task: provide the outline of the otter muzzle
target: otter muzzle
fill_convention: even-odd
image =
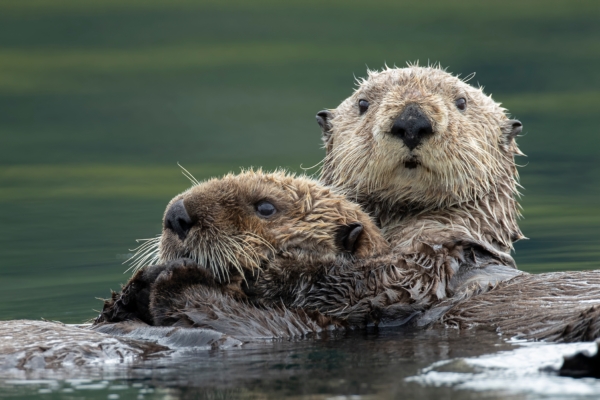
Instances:
[[[401,139],[404,143],[411,151],[423,142],[422,141],[433,134],[433,128],[431,123],[427,117],[416,104],[409,104],[398,117],[395,121],[390,131],[391,134]]]
[[[181,199],[171,205],[167,211],[165,215],[164,224],[165,229],[168,229],[176,233],[183,242],[190,230],[193,225],[193,222],[186,209],[184,205],[183,199]]]

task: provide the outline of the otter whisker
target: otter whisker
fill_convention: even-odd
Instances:
[[[137,272],[141,268],[146,265],[151,265],[159,260],[159,244],[161,239],[161,235],[154,238],[144,239],[136,239],[137,243],[142,242],[141,245],[131,250],[135,252],[132,257],[126,260],[123,264],[129,263],[132,265],[124,272],[127,272],[133,269],[133,272]]]
[[[325,161],[324,159],[314,165],[310,167],[303,167],[301,163],[300,168],[304,171],[308,171],[312,169],[317,168],[317,169],[312,175],[308,175],[312,177],[313,175],[317,173],[320,172],[321,168]]]
[[[220,246],[214,246],[209,249],[210,254],[210,258],[208,261],[209,267],[213,272],[216,275],[223,281],[228,280],[229,276],[228,271],[224,268],[222,268],[222,256],[220,252]]]
[[[182,170],[182,174],[187,178],[188,178],[193,185],[198,185],[200,184],[198,180],[186,169],[180,164],[178,162],[177,164]]]
[[[233,239],[229,237],[226,237],[226,242],[230,245],[226,245],[222,247],[224,257],[227,261],[230,267],[235,268],[240,274],[240,275],[244,276],[243,270],[237,257],[233,249],[237,249],[238,251],[242,250],[240,245]],[[242,251],[240,255],[246,257],[246,253]]]
[[[267,247],[272,253],[276,253],[277,250],[270,244],[267,240],[260,236],[251,232],[244,232],[245,236],[254,238],[256,240],[261,244]]]

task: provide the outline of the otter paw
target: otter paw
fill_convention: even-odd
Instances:
[[[178,259],[172,260],[166,263],[146,266],[138,272],[138,273],[145,284],[150,285],[156,282],[156,281],[162,273],[179,269],[184,268],[199,268],[196,262],[190,259],[186,258],[180,258]]]
[[[119,293],[113,291],[111,294],[111,299],[105,300],[102,312],[95,320],[94,324],[119,322],[133,320],[141,320],[145,322],[149,320],[148,308],[149,298],[149,286],[146,282],[144,276],[144,271],[138,271],[122,288]]]
[[[202,267],[198,265],[195,261],[189,258],[180,258],[167,262],[162,271],[174,271],[178,270],[179,271],[190,268],[203,269]]]
[[[188,286],[199,283],[206,284],[214,284],[214,277],[210,271],[201,267],[193,260],[186,258],[181,258],[168,262],[157,277],[153,287],[155,291],[159,286],[161,290],[179,291]]]

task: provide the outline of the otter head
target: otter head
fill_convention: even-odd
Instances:
[[[298,265],[313,263],[329,263],[340,257],[365,257],[382,252],[388,246],[369,216],[360,210],[359,206],[312,180],[279,172],[267,174],[260,171],[246,171],[238,175],[230,174],[220,179],[212,179],[194,186],[171,200],[164,214],[162,235],[146,245],[142,245],[135,259],[138,267],[154,262],[162,263],[179,258],[191,258],[200,265],[210,269],[219,280],[228,280],[231,273],[243,275],[245,271],[252,271],[266,267],[274,258],[298,261]]]
[[[379,72],[369,71],[367,79],[361,80],[355,92],[335,109],[317,113],[317,120],[322,129],[327,155],[324,162],[322,181],[339,188],[368,207],[369,203],[377,203],[388,209],[417,210],[428,210],[447,207],[478,199],[492,192],[503,191],[512,198],[516,188],[516,172],[513,156],[520,153],[514,140],[522,128],[520,121],[508,119],[505,110],[482,91],[438,68],[413,67],[388,69]]]

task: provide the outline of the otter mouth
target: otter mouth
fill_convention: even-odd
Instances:
[[[410,169],[414,169],[421,165],[421,163],[417,158],[413,158],[409,160],[404,162],[404,164],[405,168]]]

